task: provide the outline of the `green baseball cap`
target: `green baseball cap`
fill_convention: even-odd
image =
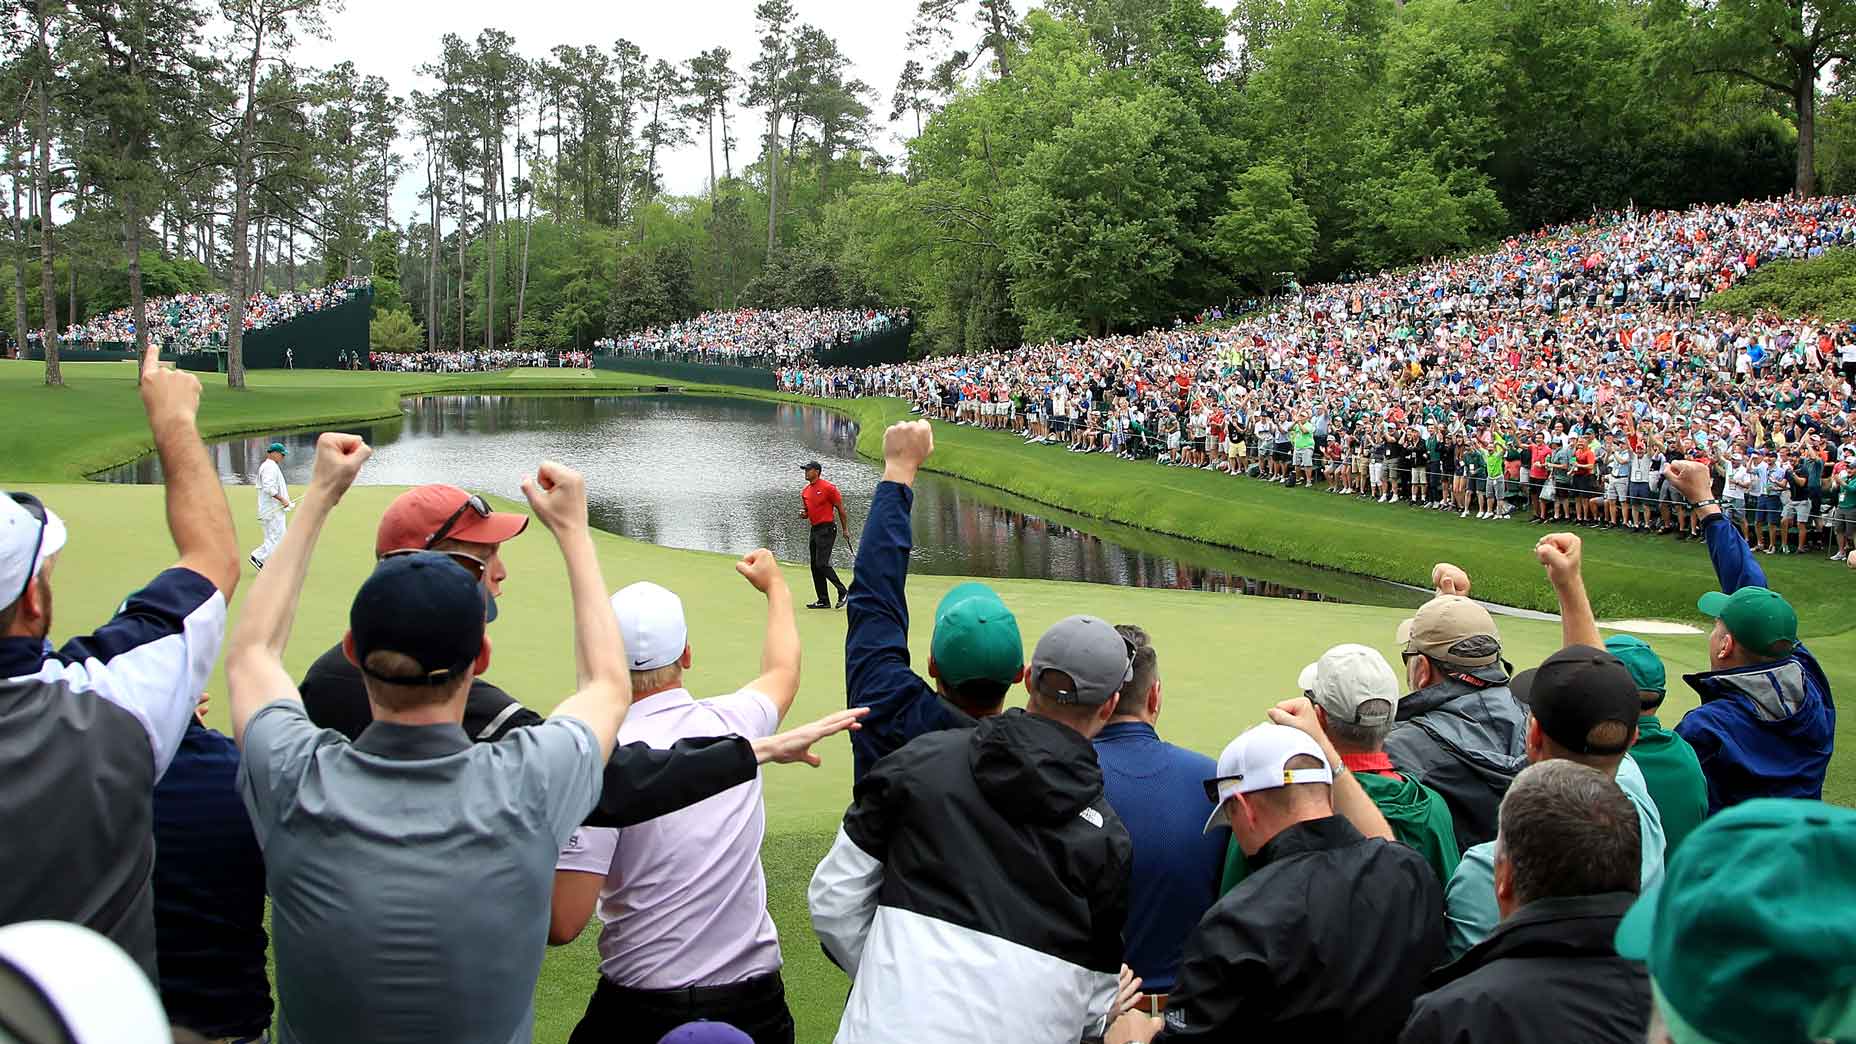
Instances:
[[[1024,666],[1023,642],[1015,617],[993,590],[981,583],[967,582],[952,588],[937,607],[930,651],[942,682],[951,687],[982,679],[1010,685],[1017,679]]]
[[[1697,604],[1700,611],[1721,621],[1737,642],[1760,654],[1770,654],[1775,643],[1782,641],[1797,642],[1797,617],[1794,609],[1782,596],[1764,587],[1742,587],[1731,595],[1718,592],[1710,592],[1701,596]]]
[[[287,455],[287,448],[280,442],[273,442],[269,447],[267,452],[274,452]]]
[[[1776,1041],[1856,1042],[1856,811],[1805,799],[1755,799],[1708,818],[1677,849],[1661,882],[1643,893],[1619,924],[1614,942],[1621,957],[1647,962],[1660,1010],[1676,1044],[1765,1044]]]
[[[1640,692],[1647,691],[1662,694],[1666,692],[1666,671],[1663,663],[1651,647],[1639,638],[1628,635],[1612,635],[1605,640],[1605,649],[1622,662],[1637,685]]]

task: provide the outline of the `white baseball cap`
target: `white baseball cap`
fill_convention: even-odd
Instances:
[[[37,576],[46,561],[62,549],[66,542],[67,531],[64,522],[29,493],[0,494],[0,609],[10,606],[20,595],[31,577]]]
[[[666,667],[679,661],[688,643],[688,632],[682,603],[679,597],[664,587],[650,582],[637,582],[622,589],[611,597],[610,603],[621,630],[630,671],[648,671]]]
[[[65,922],[29,921],[0,928],[0,962],[35,986],[41,1011],[61,1033],[43,1038],[28,1032],[26,1040],[70,1039],[82,1044],[166,1044],[172,1040],[170,1027],[157,993],[142,970],[120,947],[91,929]]]
[[[1232,740],[1218,758],[1216,782],[1216,806],[1206,822],[1204,832],[1208,833],[1222,823],[1221,810],[1232,795],[1279,788],[1292,784],[1333,783],[1332,771],[1318,744],[1304,731],[1290,726],[1266,723],[1253,727]],[[1321,762],[1321,768],[1285,769],[1286,762],[1300,755],[1310,756]]]
[[[1351,724],[1376,727],[1391,721],[1402,691],[1399,679],[1385,657],[1374,648],[1358,644],[1342,644],[1329,649],[1319,660],[1306,666],[1300,674],[1297,686],[1330,717]]]

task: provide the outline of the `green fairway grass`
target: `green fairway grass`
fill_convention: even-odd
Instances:
[[[968,428],[937,425],[936,467],[1082,513],[1420,583],[1438,557],[1458,561],[1471,571],[1477,595],[1550,608],[1552,596],[1530,554],[1538,530],[1515,523],[1482,525],[1220,476],[1079,456]],[[1044,581],[991,581],[1018,616],[1028,648],[1051,622],[1076,611],[1143,625],[1155,636],[1164,686],[1163,737],[1210,754],[1258,719],[1269,704],[1293,694],[1298,670],[1334,643],[1356,641],[1377,647],[1398,663],[1392,634],[1404,610]],[[33,490],[69,521],[72,535],[55,573],[57,639],[100,623],[130,591],[171,561],[159,488],[74,482],[84,472],[133,458],[148,444],[127,364],[67,366],[68,389],[42,389],[37,365],[0,363],[0,409],[14,419],[12,444],[0,464],[0,486]],[[829,1040],[848,986],[845,977],[825,961],[806,921],[804,887],[850,797],[848,743],[836,738],[823,748],[824,768],[776,767],[765,773],[769,833],[763,854],[800,1042]],[[209,374],[201,426],[214,434],[322,426],[397,413],[397,397],[410,391],[622,391],[661,382],[618,374],[536,371],[462,376],[254,372],[252,392],[230,393]],[[689,683],[699,696],[727,691],[757,674],[765,603],[732,570],[729,558],[595,534],[609,588],[652,578],[685,599],[695,657]],[[564,570],[548,534],[538,526],[504,547],[511,575],[490,633],[494,653],[488,677],[537,710],[551,709],[574,682]],[[1714,584],[1704,551],[1695,546],[1595,533],[1587,537],[1588,575],[1596,600],[1613,614],[1650,612],[1698,623],[1692,600]],[[311,572],[286,663],[294,676],[341,636],[351,594],[372,567],[372,528],[397,489],[357,486],[332,518]],[[1765,559],[1776,586],[1797,601],[1806,634],[1840,692],[1856,692],[1851,573],[1822,563]],[[549,952],[537,994],[537,1041],[564,1041],[583,1008],[596,976],[595,927],[575,943]],[[804,683],[790,721],[806,720],[843,705],[843,613],[800,612]],[[1667,724],[1695,703],[1676,675],[1705,667],[1705,642],[1691,636],[1651,639],[1671,669]],[[1558,624],[1501,618],[1505,655],[1518,666],[1533,665],[1560,644]],[[935,601],[960,578],[924,577],[911,581],[912,647],[925,651]],[[882,423],[907,413],[894,399],[828,403],[863,422],[860,449],[874,452]],[[253,489],[228,489],[244,547],[259,543]],[[1856,804],[1856,781],[1838,760],[1825,797]],[[215,675],[212,721],[226,725],[223,678]],[[802,587],[806,570],[789,565],[789,582]]]

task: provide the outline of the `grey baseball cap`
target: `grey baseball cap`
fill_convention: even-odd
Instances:
[[[1059,621],[1040,638],[1033,652],[1029,674],[1039,694],[1061,704],[1101,705],[1113,697],[1132,676],[1131,645],[1103,619],[1076,614]],[[1068,688],[1047,690],[1042,686],[1041,676],[1048,671],[1057,671],[1068,675],[1073,683]]]

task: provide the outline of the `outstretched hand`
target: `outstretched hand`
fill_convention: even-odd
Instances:
[[[837,733],[861,728],[860,720],[870,712],[867,706],[838,711],[818,720],[775,735],[751,741],[758,763],[773,763],[786,764],[802,762],[817,768],[823,761],[809,749],[816,743]]]
[[[201,383],[193,373],[162,365],[159,360],[159,346],[151,341],[142,359],[138,390],[152,429],[158,429],[169,424],[183,424],[191,428],[196,420],[202,392]]]
[[[1712,491],[1711,469],[1706,465],[1693,461],[1671,461],[1665,466],[1664,473],[1667,480],[1692,504],[1710,499]]]
[[[1435,564],[1431,577],[1433,587],[1438,595],[1467,596],[1470,590],[1471,582],[1466,572],[1461,568],[1446,561]]]
[[[316,447],[311,484],[325,495],[331,504],[338,502],[354,482],[362,466],[371,455],[371,449],[360,435],[328,432],[319,436]]]
[[[912,483],[921,465],[933,451],[933,437],[931,425],[925,420],[894,423],[885,431],[883,442],[885,466],[884,479],[908,485]]]

